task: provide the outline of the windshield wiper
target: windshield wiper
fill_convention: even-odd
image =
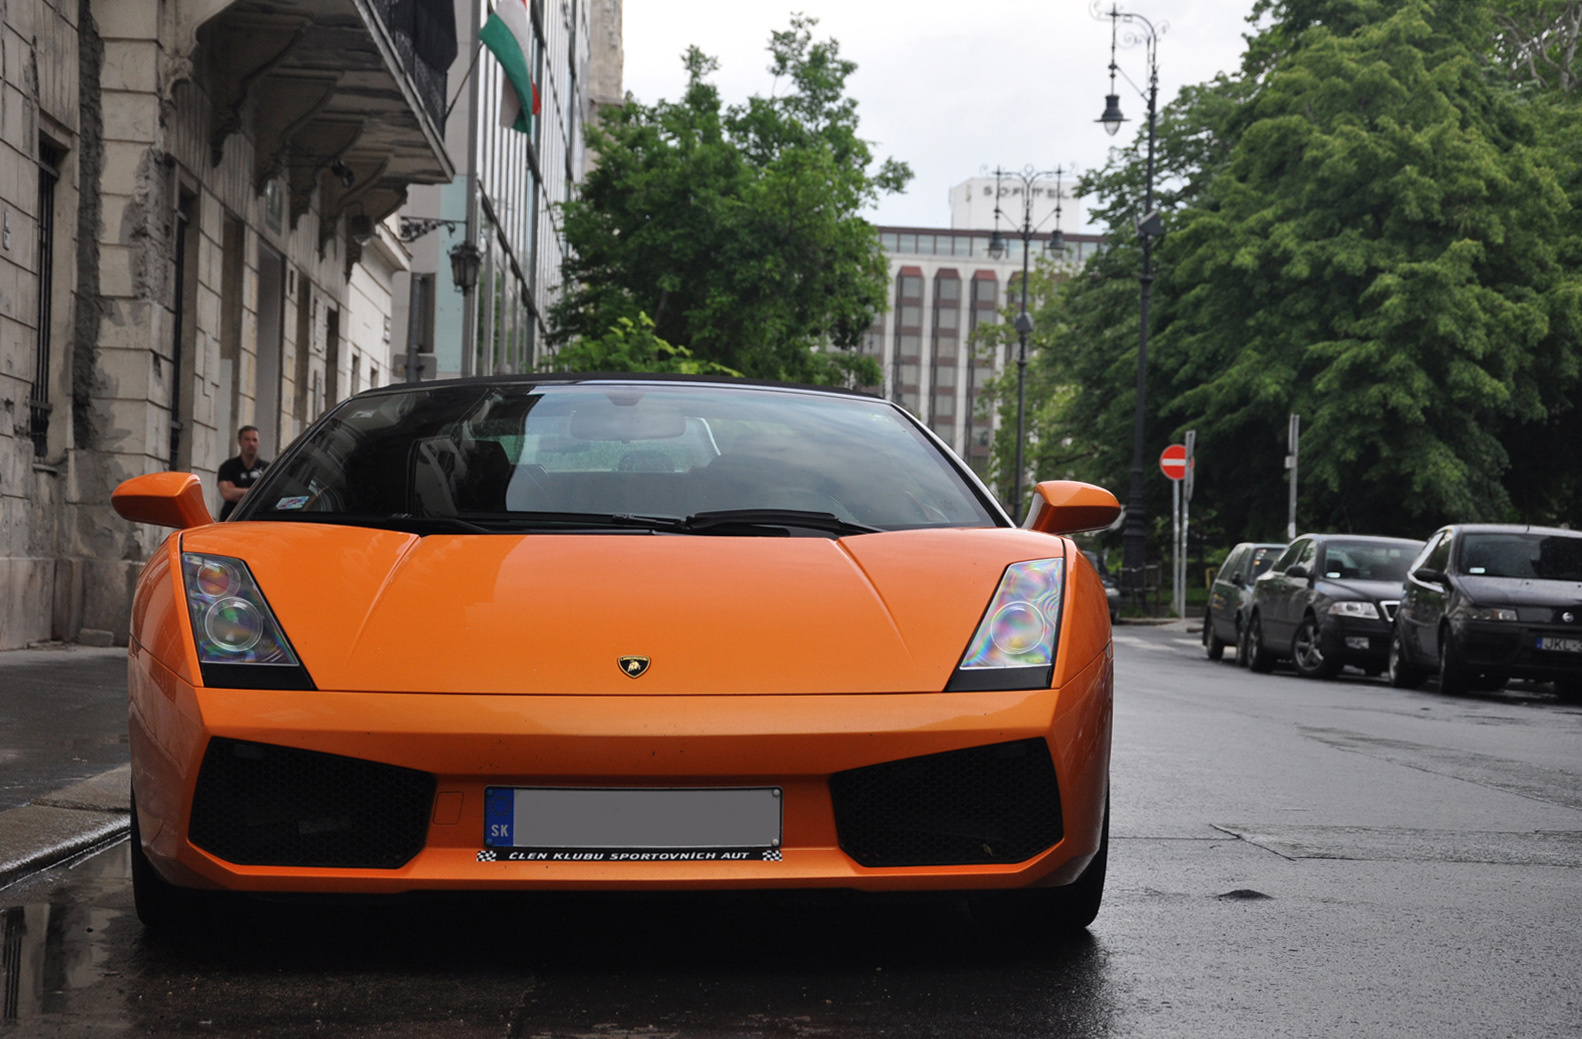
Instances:
[[[844,520],[832,513],[807,510],[777,509],[706,510],[689,516],[673,528],[679,532],[697,534],[743,534],[765,536],[787,536],[784,528],[793,527],[822,531],[844,536],[881,532],[879,528]]]
[[[467,516],[476,522],[491,525],[491,533],[503,530],[517,531],[527,529],[555,532],[625,530],[656,532],[673,530],[684,521],[677,517],[622,514],[548,511],[512,511],[508,512],[468,512]]]

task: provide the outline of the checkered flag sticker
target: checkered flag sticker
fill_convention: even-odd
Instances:
[[[477,862],[488,862],[497,861],[498,857],[498,852],[494,850],[482,850],[477,853]]]
[[[762,860],[767,862],[772,861],[777,862],[782,860],[782,854],[779,848],[766,849],[762,854]]]

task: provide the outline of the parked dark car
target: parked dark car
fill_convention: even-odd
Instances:
[[[1392,684],[1411,689],[1437,670],[1442,692],[1460,693],[1470,689],[1496,690],[1512,677],[1551,682],[1566,700],[1582,700],[1582,532],[1540,527],[1469,524],[1447,526],[1434,534],[1409,570],[1394,627],[1389,670]]]
[[[1227,645],[1238,646],[1252,596],[1252,587],[1256,578],[1266,572],[1286,547],[1286,543],[1258,543],[1244,542],[1233,547],[1211,585],[1203,626],[1203,642],[1209,660],[1220,660]],[[1238,662],[1245,666],[1245,659],[1238,654]]]
[[[1115,580],[1103,564],[1098,553],[1085,549],[1085,554],[1093,565],[1099,576],[1105,590],[1111,622],[1113,624],[1118,623],[1119,619],[1122,597]]]
[[[1300,675],[1316,678],[1330,678],[1348,663],[1374,676],[1387,667],[1394,615],[1408,569],[1424,543],[1406,539],[1338,534],[1323,534],[1298,537],[1255,584],[1252,605],[1244,630],[1242,654],[1253,671],[1268,671],[1277,659],[1290,657]]]

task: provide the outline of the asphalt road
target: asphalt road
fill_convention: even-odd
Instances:
[[[780,1037],[1351,1036],[1578,1036],[1582,1022],[1582,709],[1561,705],[1541,686],[1468,699],[1397,690],[1355,674],[1326,684],[1206,662],[1192,634],[1130,626],[1117,631],[1117,712],[1110,881],[1104,908],[1088,936],[1062,943],[1018,933],[951,899],[884,901],[819,897],[439,898],[356,906],[252,905],[216,916],[206,934],[181,941],[149,942],[131,914],[124,844],[0,891],[5,940],[4,1037],[120,1034],[596,1037]]]

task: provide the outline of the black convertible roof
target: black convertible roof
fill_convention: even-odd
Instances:
[[[360,392],[357,396],[380,395],[419,389],[467,386],[576,385],[582,384],[650,382],[793,390],[884,401],[879,394],[854,389],[717,375],[638,372],[607,372],[585,373],[547,372],[484,376],[437,380],[427,380],[414,383],[398,382]]]

